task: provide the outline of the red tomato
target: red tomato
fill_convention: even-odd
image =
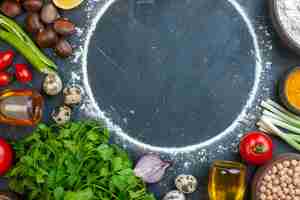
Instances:
[[[6,86],[11,82],[12,78],[12,77],[9,73],[5,72],[1,72],[0,70],[0,86]]]
[[[19,82],[23,83],[27,83],[31,81],[32,81],[32,74],[30,70],[29,69],[26,64],[17,64],[15,65],[16,73],[16,78]]]
[[[12,165],[13,159],[13,151],[11,145],[7,143],[4,139],[0,138],[0,175],[3,175],[9,170]]]
[[[261,132],[249,132],[242,138],[240,142],[239,147],[240,154],[243,159],[250,164],[257,165],[261,165],[265,163],[271,159],[272,157],[273,150],[273,146],[272,139],[267,135]]]
[[[8,51],[0,52],[0,71],[3,70],[12,64],[14,56],[15,56],[15,53],[11,50],[6,50]]]

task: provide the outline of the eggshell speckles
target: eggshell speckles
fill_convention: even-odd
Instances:
[[[187,194],[192,193],[195,191],[196,191],[198,183],[196,178],[194,176],[190,175],[181,174],[183,175],[179,175],[175,180],[175,184],[178,190],[182,192]]]
[[[169,192],[164,196],[163,200],[186,200],[185,195],[181,192],[177,190],[173,190]]]
[[[63,86],[62,81],[59,76],[55,73],[49,73],[45,78],[43,84],[43,89],[46,94],[51,96],[59,94],[61,91]]]
[[[63,106],[59,107],[55,110],[53,111],[52,116],[53,120],[58,124],[64,124],[70,121],[71,116],[71,112],[72,112],[70,107],[66,106]]]
[[[82,98],[81,89],[77,87],[73,86],[74,87],[68,87],[63,90],[64,98],[64,103],[67,105],[71,105],[78,104],[80,103]]]

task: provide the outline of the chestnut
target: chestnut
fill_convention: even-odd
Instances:
[[[43,1],[41,0],[25,0],[22,5],[23,5],[24,9],[29,12],[37,12],[41,9],[43,5]]]
[[[21,14],[22,13],[22,9],[20,4],[14,0],[5,0],[1,3],[0,7],[0,11],[5,15],[9,17],[13,18]]]
[[[44,23],[49,24],[53,23],[58,17],[59,19],[59,14],[57,8],[51,3],[49,3],[47,4],[42,7],[41,14],[41,19]]]
[[[29,13],[26,18],[25,22],[26,26],[26,30],[31,33],[35,33],[34,34],[39,32],[40,31],[44,29],[44,25],[43,24],[41,21],[38,13]]]
[[[60,38],[55,46],[55,51],[58,56],[63,57],[67,57],[71,55],[73,51],[73,50],[69,42],[66,40],[62,38]]]
[[[20,200],[19,196],[17,194],[10,192],[0,192],[0,199],[3,200]]]
[[[54,30],[59,34],[64,36],[69,35],[75,32],[75,25],[69,20],[65,18],[60,18],[56,20],[55,19],[53,26]]]
[[[47,27],[47,28],[38,32],[36,37],[36,41],[39,46],[39,47],[44,48],[49,48],[54,46],[57,42],[58,41],[58,37],[56,33],[53,29],[52,27]]]

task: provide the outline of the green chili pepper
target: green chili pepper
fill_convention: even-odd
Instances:
[[[47,73],[51,72],[57,68],[56,64],[51,60],[43,54],[43,53],[23,30],[19,25],[12,20],[5,16],[1,14],[0,15],[0,38],[17,49],[36,69],[43,73]]]

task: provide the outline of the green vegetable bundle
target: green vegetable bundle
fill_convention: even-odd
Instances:
[[[273,101],[269,99],[265,101],[264,100],[261,104],[262,109],[263,107],[263,113],[260,119],[257,123],[257,125],[260,130],[265,132],[279,137],[292,147],[299,151],[300,151],[300,117],[290,112],[280,105]]]
[[[13,145],[16,152],[17,163],[8,174],[10,189],[16,192],[25,194],[26,199],[33,200],[43,199],[44,200],[156,200],[152,194],[147,193],[145,185],[142,181],[133,174],[132,163],[125,152],[116,146],[108,143],[109,139],[109,132],[101,123],[93,121],[84,121],[80,122],[72,122],[62,126],[54,126],[50,127],[43,124],[39,125],[32,135],[19,141]]]
[[[17,23],[5,16],[1,14],[0,15],[0,39],[1,39],[17,49],[32,65],[34,67],[39,71],[43,73],[47,73],[51,72],[57,68],[56,64],[44,55],[43,53],[35,44],[30,38]]]

